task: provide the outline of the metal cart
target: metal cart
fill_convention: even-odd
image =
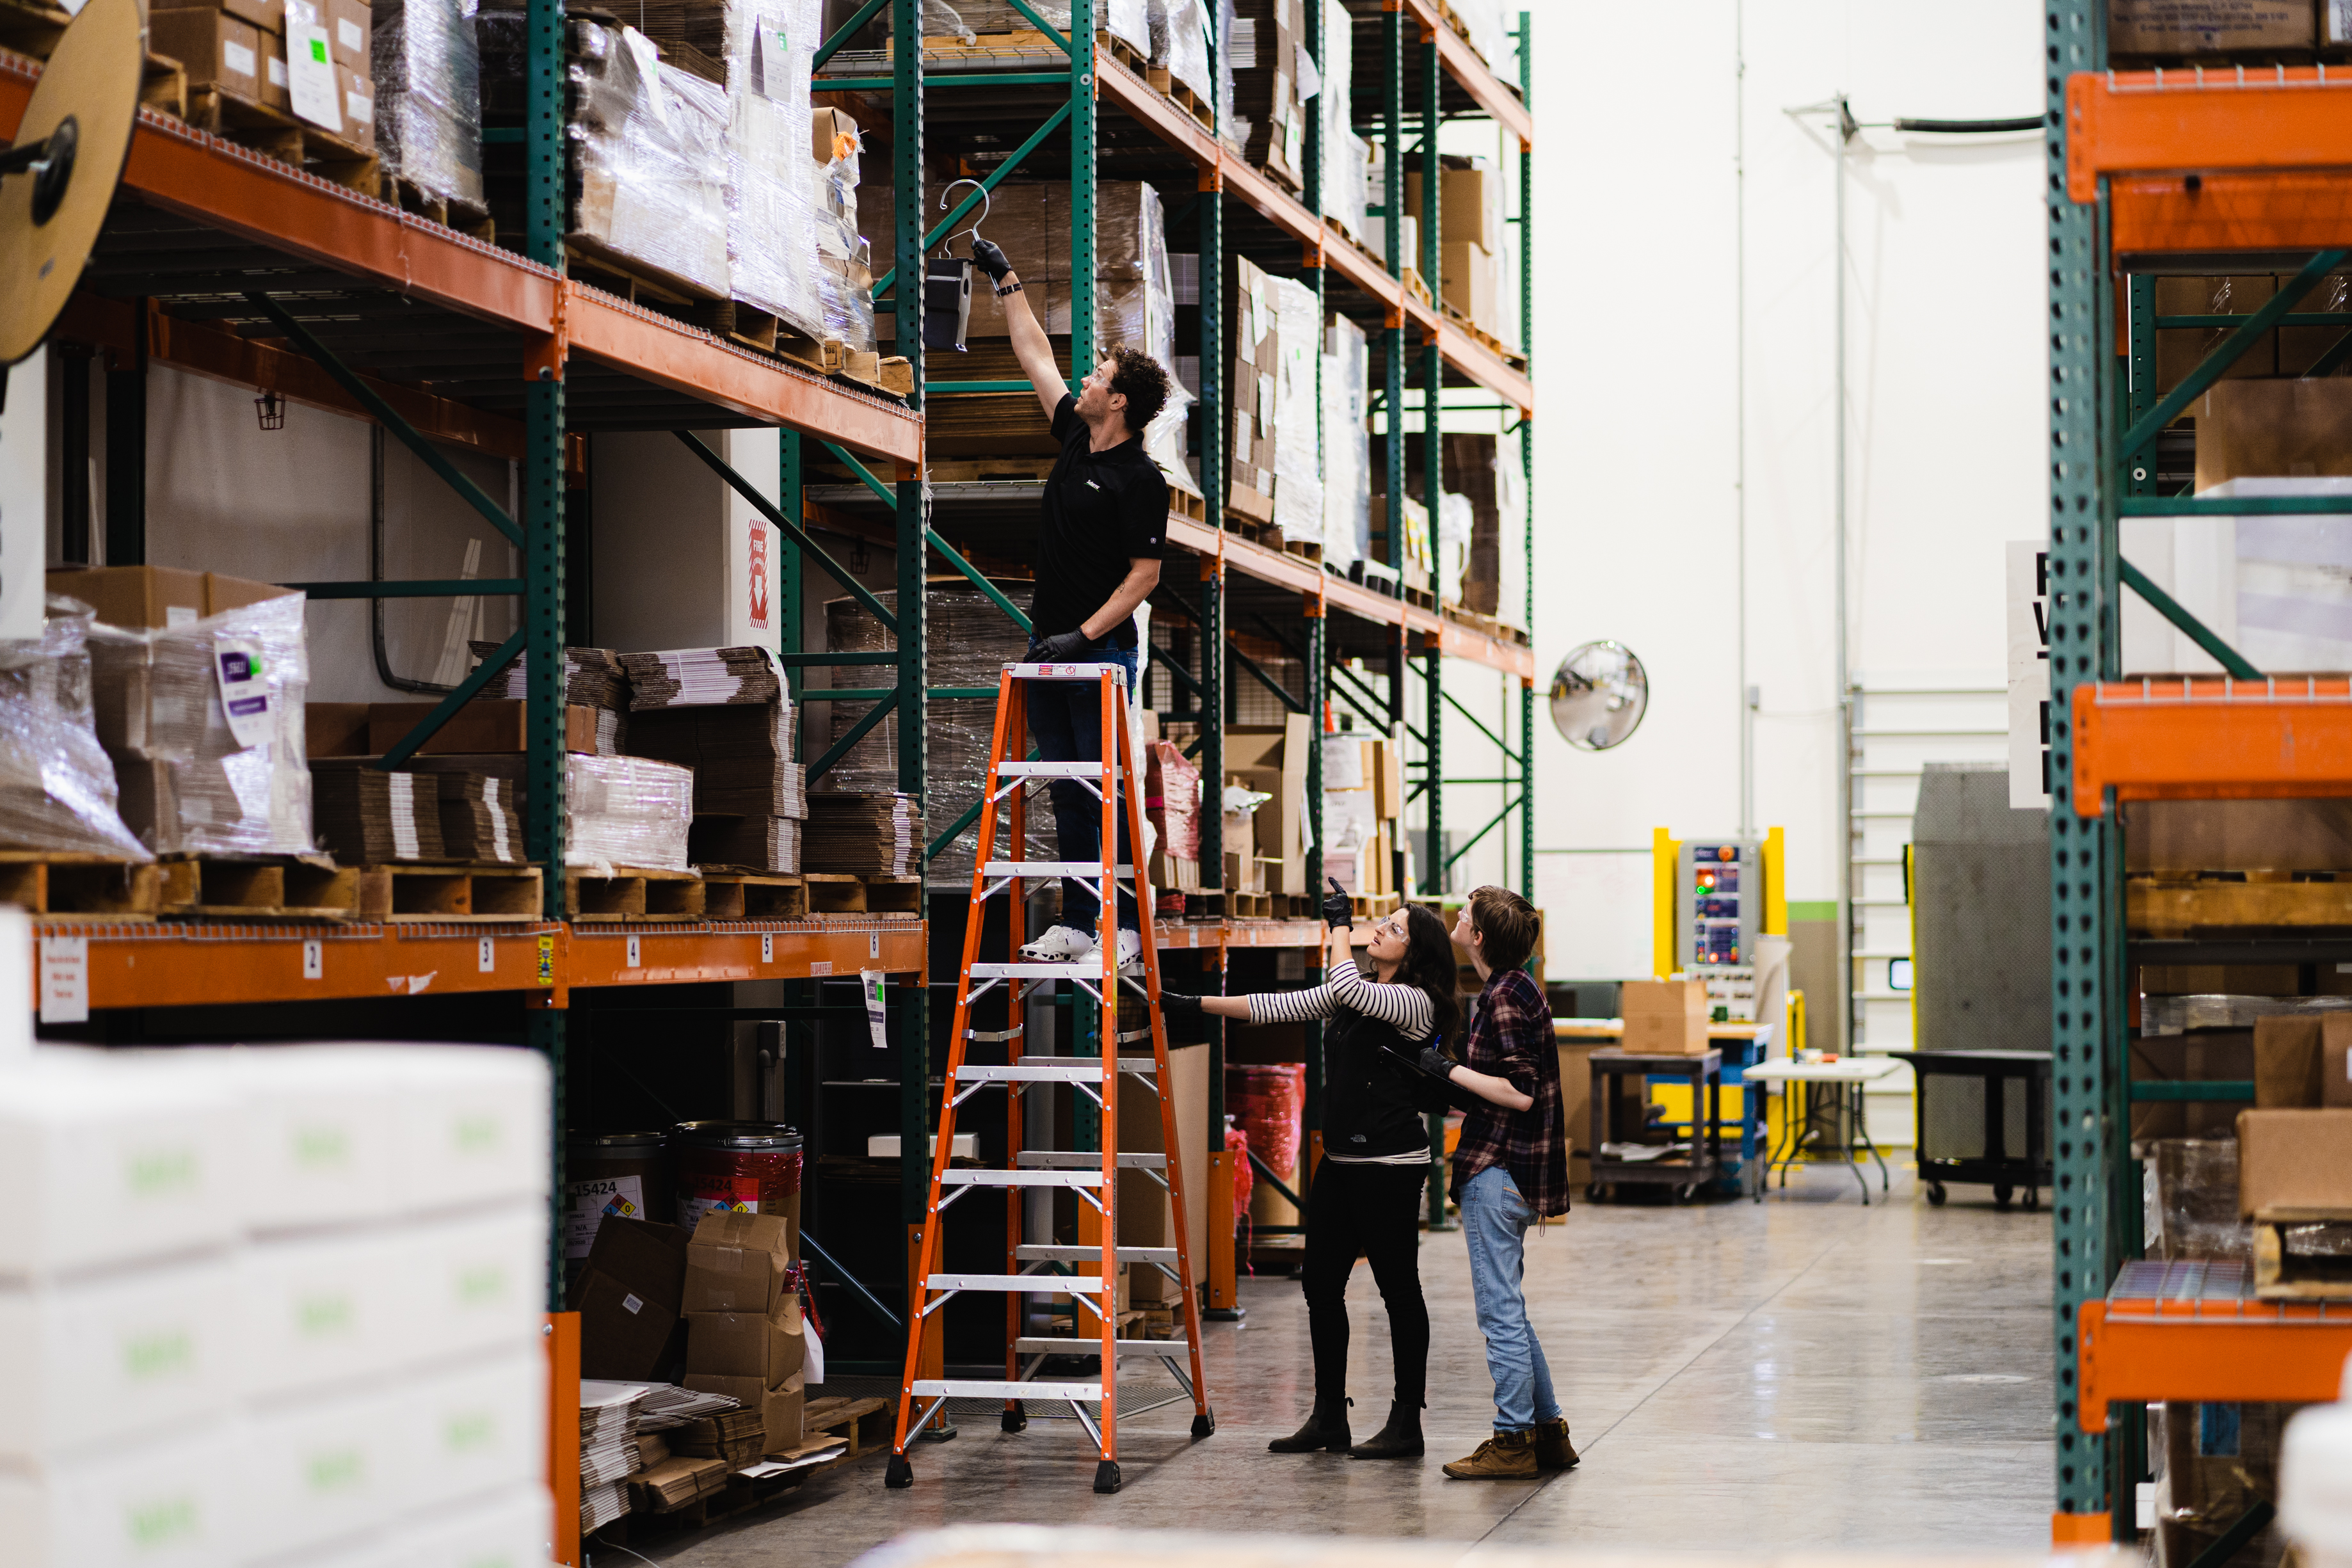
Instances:
[[[2046,1051],[1980,1049],[1940,1051],[1890,1051],[1886,1055],[1911,1064],[1916,1076],[1916,1100],[1917,1166],[1930,1204],[1941,1205],[1947,1199],[1946,1182],[1991,1185],[1995,1207],[2006,1210],[2021,1190],[2023,1208],[2038,1208],[2041,1190],[2053,1181],[2050,1129],[2051,1055]]]
[[[1674,1186],[1678,1196],[1690,1198],[1724,1173],[1720,1107],[1723,1079],[1722,1051],[1712,1048],[1696,1055],[1635,1054],[1617,1048],[1592,1051],[1589,1058],[1591,1075],[1591,1123],[1593,1153],[1586,1196],[1597,1200],[1604,1191],[1622,1184]],[[1624,1117],[1618,1090],[1626,1079],[1643,1080],[1654,1078],[1685,1079],[1693,1085],[1694,1117],[1703,1124],[1704,1137],[1695,1128],[1687,1160],[1630,1161],[1605,1157],[1601,1152]],[[1645,1125],[1644,1091],[1631,1097],[1631,1127]]]

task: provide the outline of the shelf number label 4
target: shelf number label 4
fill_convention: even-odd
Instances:
[[[302,977],[306,980],[319,980],[323,978],[323,941],[312,939],[304,941],[302,947]]]
[[[772,933],[763,933],[761,939],[761,962],[764,964],[773,963],[773,940]]]
[[[478,939],[478,972],[483,973],[494,973],[496,970],[496,952],[494,939],[487,936]]]
[[[627,967],[636,968],[641,966],[640,938],[632,934],[625,939],[626,943],[625,961]]]

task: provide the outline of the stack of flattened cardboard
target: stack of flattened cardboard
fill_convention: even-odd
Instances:
[[[565,864],[577,867],[625,867],[682,871],[688,869],[688,830],[693,817],[691,770],[654,760],[630,756],[593,756],[572,753],[566,756],[565,806],[568,826]]]
[[[671,1512],[724,1489],[730,1465],[719,1458],[674,1456],[650,1466],[631,1479],[629,1490],[635,1510],[647,1513]]]
[[[626,1481],[641,1466],[633,1425],[634,1410],[644,1391],[640,1385],[590,1379],[582,1384],[580,1403],[581,1523],[583,1533],[616,1520],[630,1510]]]
[[[378,864],[393,861],[438,860],[447,854],[444,839],[439,784],[434,776],[400,772],[386,773],[361,760],[345,758],[311,763],[314,824],[321,848],[347,864]]]
[[[594,714],[595,752],[613,755],[623,749],[629,694],[627,678],[614,650],[586,647],[565,648],[565,701],[568,707],[590,709]],[[528,691],[528,655],[518,655],[482,688],[474,700],[524,700]],[[474,640],[470,645],[478,667],[497,653],[499,644]]]
[[[524,858],[523,830],[515,804],[520,793],[514,781],[463,771],[437,773],[439,820],[444,849],[453,858],[515,864]]]
[[[763,1455],[765,1440],[762,1412],[755,1408],[740,1408],[695,1419],[675,1432],[668,1443],[672,1453],[695,1458],[722,1459],[730,1471],[755,1462]]]
[[[764,1453],[782,1452],[801,1443],[805,1400],[806,1331],[791,1271],[798,1230],[790,1216],[719,1210],[704,1215],[688,1251],[683,1291],[688,1335],[686,1388],[730,1396],[759,1415]]]
[[[694,775],[689,854],[696,864],[789,873],[800,870],[802,823],[807,814],[803,766],[793,760],[796,710],[782,695],[775,702],[757,705],[731,703],[651,710],[634,716],[629,739],[630,752],[691,768]]]
[[[630,708],[634,713],[683,706],[730,703],[759,705],[778,702],[784,690],[781,671],[771,650],[760,645],[621,654],[619,658],[630,682]]]
[[[809,797],[810,815],[803,851],[803,868],[810,872],[865,876],[909,876],[919,874],[923,826],[913,795],[903,794],[819,794]]]

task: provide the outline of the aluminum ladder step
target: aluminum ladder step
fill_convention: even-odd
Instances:
[[[1099,1152],[1024,1150],[1017,1157],[1022,1167],[1045,1169],[1099,1169],[1101,1159]],[[1120,1152],[1116,1158],[1119,1169],[1161,1170],[1166,1169],[1166,1155],[1159,1153]]]
[[[1016,1338],[1014,1348],[1017,1354],[1062,1354],[1099,1357],[1101,1351],[1099,1340],[1063,1336]],[[1189,1357],[1191,1347],[1188,1341],[1115,1340],[1113,1355],[1133,1355]]]
[[[1037,860],[988,861],[981,867],[982,876],[989,879],[1012,878],[1036,879],[1070,878],[1084,881],[1099,881],[1104,868],[1099,863]],[[1117,867],[1114,875],[1121,882],[1133,882],[1136,870],[1131,865]]]
[[[1100,1169],[1066,1171],[1054,1170],[950,1169],[940,1174],[941,1186],[1055,1187],[1099,1189],[1103,1184]]]
[[[1098,1277],[1043,1274],[935,1274],[926,1277],[925,1289],[934,1291],[966,1291],[1034,1294],[1065,1294],[1089,1298],[1103,1293]],[[1091,1282],[1095,1289],[1085,1288]]]
[[[1101,763],[1087,760],[1071,761],[1005,761],[995,763],[995,772],[1000,778],[1071,778],[1097,779],[1113,771]]]
[[[952,1379],[915,1381],[911,1388],[916,1398],[952,1397],[1013,1400],[1034,1399],[1098,1402],[1102,1396],[1101,1382],[1043,1383]]]
[[[1076,1062],[1089,1064],[1094,1077],[1100,1077],[1099,1058],[1076,1058],[1059,1056],[1024,1055],[1018,1063],[1023,1068],[1057,1066]],[[1118,1071],[1147,1076],[1156,1074],[1158,1061],[1154,1056],[1123,1056],[1118,1058]]]
[[[1003,669],[1015,679],[1045,680],[1098,681],[1103,675],[1109,674],[1117,685],[1124,688],[1128,680],[1128,672],[1124,665],[1108,663],[1036,663],[1019,662],[1006,664]]]
[[[1024,1058],[1016,1066],[970,1064],[956,1068],[956,1081],[967,1083],[1015,1082],[1099,1084],[1104,1076],[1099,1058],[1083,1058],[1074,1065],[1073,1058]]]
[[[971,967],[968,977],[975,980],[1010,980],[1013,979],[1098,981],[1103,977],[1104,965],[1100,957],[1079,961],[1022,960],[1007,963],[975,963]],[[1139,964],[1139,958],[1129,965]]]
[[[1019,1261],[1036,1262],[1099,1263],[1100,1248],[1076,1245],[1045,1244],[1021,1244],[1013,1248],[1013,1256]],[[1115,1250],[1117,1262],[1174,1265],[1177,1261],[1177,1249],[1172,1247],[1117,1247]]]

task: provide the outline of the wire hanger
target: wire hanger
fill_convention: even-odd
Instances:
[[[979,181],[967,177],[952,182],[942,193],[939,208],[944,212],[950,206],[952,195],[958,186],[968,184],[974,185],[982,197],[982,206],[981,213],[967,229],[958,232],[968,234],[976,241],[981,238],[980,226],[986,220],[992,206],[992,192]],[[950,244],[954,235],[942,236],[940,256],[952,256]]]

